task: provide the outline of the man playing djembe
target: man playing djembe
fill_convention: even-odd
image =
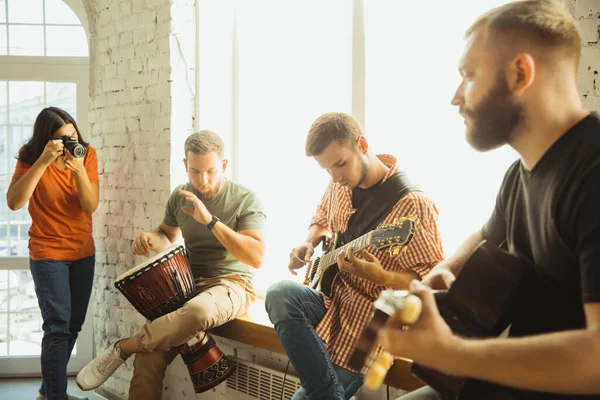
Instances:
[[[200,332],[225,323],[246,312],[255,299],[255,293],[251,285],[252,269],[261,267],[264,253],[263,228],[265,216],[262,205],[251,190],[227,179],[224,175],[228,161],[223,155],[223,143],[220,137],[213,132],[204,130],[193,134],[186,139],[184,163],[190,182],[175,188],[167,202],[163,222],[153,232],[143,232],[135,238],[133,249],[135,254],[148,256],[150,250],[161,252],[174,244],[182,234],[189,262],[195,281],[195,296],[179,309],[146,323],[137,335],[118,341],[81,369],[77,377],[77,384],[83,390],[91,390],[103,384],[130,355],[135,354],[134,371],[128,398],[150,400],[161,399],[164,375],[167,367],[179,352],[178,347]]]

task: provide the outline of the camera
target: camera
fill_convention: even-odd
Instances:
[[[63,142],[64,148],[68,150],[75,158],[80,158],[84,156],[86,152],[85,147],[77,142],[76,138],[69,136],[64,136],[60,137]],[[64,151],[63,154],[64,156]]]

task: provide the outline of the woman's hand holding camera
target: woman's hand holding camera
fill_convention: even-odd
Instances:
[[[50,140],[46,145],[40,157],[39,158],[40,162],[47,166],[54,162],[57,158],[63,154],[64,145],[62,140]]]
[[[64,163],[66,168],[72,171],[76,176],[86,172],[83,162],[84,158],[83,157],[79,158],[74,157],[67,149],[64,149],[65,155]]]

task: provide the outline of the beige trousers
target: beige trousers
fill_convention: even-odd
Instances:
[[[251,285],[238,274],[231,274],[213,278],[197,279],[195,284],[196,296],[190,300],[181,308],[145,324],[136,337],[144,352],[135,354],[133,378],[130,385],[129,394],[129,400],[162,400],[163,379],[167,367],[179,353],[177,347],[198,333],[223,324],[245,313],[255,299],[255,293]]]

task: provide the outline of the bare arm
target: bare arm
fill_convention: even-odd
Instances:
[[[467,238],[451,256],[437,264],[433,269],[432,272],[438,269],[445,269],[451,272],[455,275],[459,274],[464,264],[467,259],[475,249],[479,243],[485,239],[481,230],[474,233]]]
[[[600,320],[600,303],[590,303],[583,305],[587,322],[587,329],[562,332],[519,338],[480,340],[461,340],[458,350],[445,368],[454,374],[492,381],[505,385],[534,390],[564,393],[591,394],[600,394]]]
[[[92,214],[96,209],[98,205],[99,201],[99,185],[95,183],[91,183],[87,174],[84,169],[84,172],[79,175],[75,175],[76,185],[77,185],[79,201],[81,206],[83,210],[90,214]]]
[[[439,313],[432,291],[419,282],[415,281],[411,283],[411,292],[423,299],[423,310],[417,322],[405,331],[401,329],[402,324],[398,314],[391,318],[386,327],[379,332],[379,340],[383,347],[395,355],[411,359],[421,364],[448,374],[483,380],[517,388],[548,392],[580,394],[600,394],[600,303],[589,303],[584,305],[587,324],[586,329],[557,332],[517,338],[469,339],[454,335]]]
[[[31,197],[36,187],[49,164],[43,163],[38,159],[28,171],[20,178],[12,181],[9,186],[6,197],[7,199],[7,204],[10,209],[14,211],[21,209]]]
[[[314,249],[323,238],[331,235],[327,229],[317,224],[312,224],[309,229],[306,241],[297,247],[293,248],[289,256],[290,257],[288,267],[289,271],[294,275],[298,275],[295,270],[301,268],[309,262],[314,252]]]
[[[149,251],[151,250],[158,253],[165,250],[177,241],[181,233],[180,227],[172,227],[165,224],[161,223],[159,227],[150,232],[144,232],[140,234],[135,238],[133,248],[135,254],[149,256]]]
[[[215,225],[212,230],[213,234],[234,257],[241,262],[257,269],[261,267],[263,262],[265,249],[263,233],[261,230],[255,229],[237,232],[233,230],[226,225],[219,221]]]
[[[423,284],[434,289],[448,289],[454,281],[456,276],[459,274],[465,262],[477,246],[484,238],[482,231],[480,230],[468,237],[452,255],[440,262],[427,274],[423,280]]]
[[[41,155],[36,161],[26,172],[20,179],[12,181],[7,192],[7,204],[10,209],[14,211],[23,207],[31,197],[35,189],[47,167],[59,157],[63,152],[64,146],[61,140],[50,140],[46,145]]]
[[[314,248],[318,245],[324,237],[330,237],[331,233],[325,228],[317,224],[314,224],[310,226],[308,234],[307,233],[306,243],[310,243]]]

